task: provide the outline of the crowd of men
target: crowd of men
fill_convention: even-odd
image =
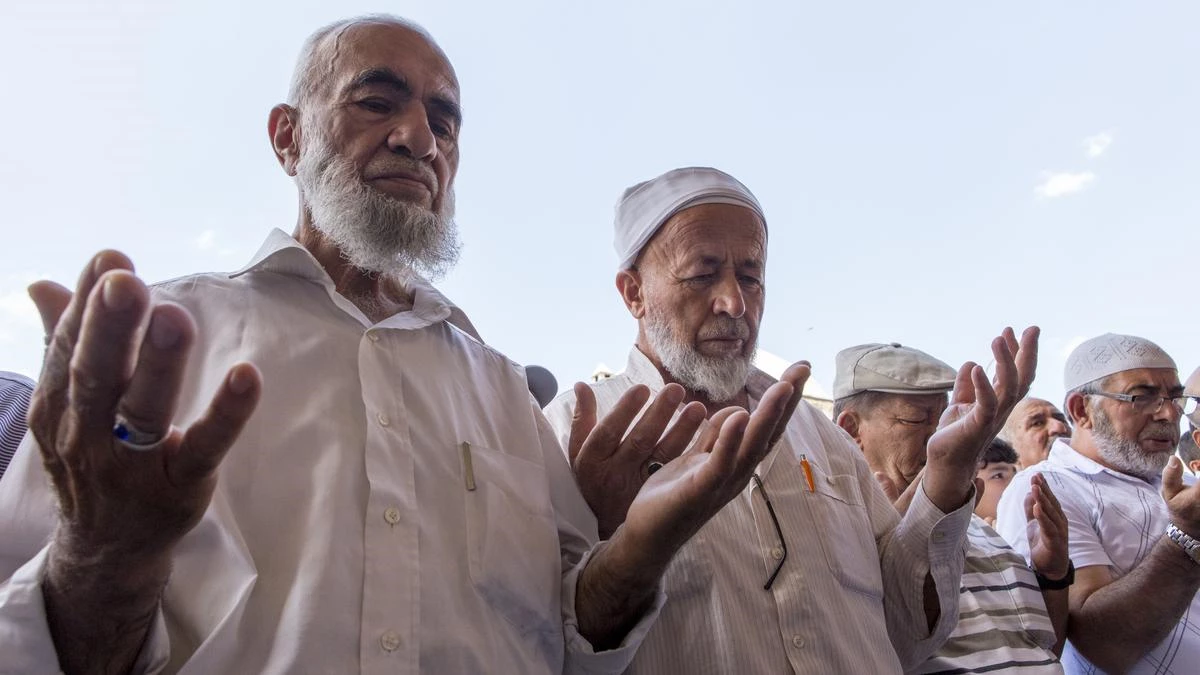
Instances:
[[[680,168],[630,187],[618,200],[615,219],[616,288],[637,326],[625,371],[539,404],[524,370],[484,343],[464,313],[426,279],[456,260],[453,183],[459,164],[460,92],[450,60],[424,30],[400,18],[372,15],[339,22],[314,32],[302,48],[287,102],[270,110],[271,149],[298,189],[301,209],[292,235],[274,229],[248,265],[233,273],[202,273],[147,288],[121,253],[101,251],[84,268],[74,290],[43,281],[29,289],[47,330],[46,357],[37,385],[5,379],[0,419],[22,445],[0,438],[0,472],[0,671],[20,673],[803,673],[1196,673],[1200,651],[1200,487],[1185,486],[1184,470],[1198,467],[1200,369],[1184,384],[1171,357],[1144,337],[1106,334],[1080,344],[1067,361],[1063,409],[1027,395],[1036,372],[1038,329],[1004,330],[987,346],[995,374],[970,361],[955,368],[916,348],[893,343],[850,346],[836,356],[833,420],[801,400],[811,365],[797,362],[777,380],[752,366],[764,309],[769,227],[754,193],[732,176],[710,167]],[[1191,446],[1179,447],[1184,415]]]

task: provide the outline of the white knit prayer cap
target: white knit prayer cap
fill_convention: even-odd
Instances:
[[[645,246],[664,223],[674,215],[688,208],[704,204],[728,204],[746,207],[755,212],[765,225],[766,221],[758,201],[746,186],[728,174],[709,167],[687,167],[673,170],[626,189],[616,206],[614,229],[614,245],[619,261],[619,270],[629,269]]]
[[[1064,377],[1064,389],[1069,392],[1083,385],[1123,371],[1146,368],[1161,368],[1177,370],[1177,366],[1171,357],[1155,343],[1141,337],[1108,333],[1085,341],[1075,348],[1067,359]]]

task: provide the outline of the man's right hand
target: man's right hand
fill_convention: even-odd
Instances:
[[[171,547],[196,524],[211,500],[218,465],[254,409],[261,390],[260,376],[253,366],[242,363],[231,368],[205,414],[184,432],[171,427],[189,351],[195,338],[195,324],[186,310],[170,303],[151,306],[147,287],[132,273],[132,263],[120,253],[106,251],[96,255],[80,277],[75,294],[52,282],[38,282],[29,289],[50,337],[41,377],[32,399],[28,418],[60,505],[60,522],[54,543],[55,552],[71,557],[147,560],[168,555]],[[113,436],[117,414],[139,430],[163,439],[150,450],[130,450]]]
[[[1182,482],[1183,466],[1179,458],[1172,455],[1162,473],[1162,494],[1170,513],[1170,521],[1183,532],[1194,538],[1200,539],[1200,482],[1189,487]]]

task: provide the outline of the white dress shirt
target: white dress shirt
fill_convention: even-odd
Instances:
[[[200,522],[177,546],[159,617],[142,650],[137,671],[190,673],[620,673],[662,604],[660,599],[618,649],[596,653],[577,630],[574,586],[596,539],[595,521],[577,489],[552,432],[529,395],[522,368],[479,341],[460,311],[424,281],[413,280],[414,308],[374,324],[341,295],[315,259],[288,235],[276,229],[247,268],[232,274],[202,274],[155,285],[153,299],[180,303],[192,313],[199,329],[175,423],[184,427],[200,415],[231,365],[251,361],[263,372],[264,390],[258,409],[222,464],[214,499]],[[0,488],[0,579],[0,671],[27,673],[59,671],[47,625],[40,581],[56,511],[36,446],[22,449]]]
[[[671,563],[664,579],[668,601],[637,654],[630,674],[686,673],[690,675],[817,673],[888,674],[912,668],[926,660],[949,635],[958,617],[959,580],[963,570],[965,533],[974,507],[973,498],[949,516],[940,512],[921,490],[903,520],[883,493],[854,441],[809,404],[801,402],[777,445],[758,470],[778,517],[784,541],[780,542],[761,493],[753,481],[690,540]],[[635,347],[624,372],[593,385],[600,415],[609,411],[624,391],[640,382],[656,393],[665,386],[658,369]],[[547,416],[563,443],[568,436],[575,398],[569,391],[546,407]],[[941,617],[930,634],[924,608],[924,582],[930,571],[937,586]],[[756,402],[774,380],[755,370],[748,389]],[[785,552],[787,557],[770,591],[763,586]],[[801,454],[810,462],[813,484],[811,491],[800,463]]]
[[[1158,485],[1108,468],[1078,453],[1065,440],[1057,439],[1047,459],[1018,473],[1003,494],[997,508],[997,530],[1028,560],[1029,554],[1023,503],[1033,475],[1041,473],[1060,503],[1069,523],[1069,554],[1077,569],[1095,565],[1110,567],[1118,578],[1133,570],[1165,535],[1170,516]],[[1138,675],[1194,675],[1200,667],[1200,595],[1195,594],[1189,608],[1165,640],[1142,657],[1129,672]],[[1066,673],[1091,675],[1102,672],[1078,653],[1069,640],[1063,651],[1062,662]]]

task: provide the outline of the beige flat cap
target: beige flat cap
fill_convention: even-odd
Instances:
[[[836,371],[833,386],[833,398],[840,399],[866,391],[902,394],[921,394],[949,392],[953,389],[957,372],[954,368],[922,351],[896,343],[885,344],[873,343],[846,348],[836,355]]]

